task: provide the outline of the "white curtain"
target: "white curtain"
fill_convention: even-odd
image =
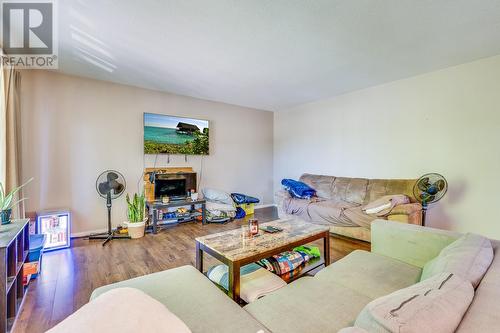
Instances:
[[[1,62],[0,65],[0,182],[5,185],[6,181],[6,163],[7,151],[6,141],[7,137],[6,122],[6,101],[4,75],[5,71]]]
[[[20,92],[21,76],[19,71],[12,68],[7,68],[0,64],[0,166],[0,180],[5,187],[7,191],[21,184],[21,139],[20,114],[21,110],[20,105]],[[16,218],[24,217],[24,205],[20,204],[18,207],[14,207],[13,212],[13,217]],[[22,197],[22,191],[18,193],[18,197]]]

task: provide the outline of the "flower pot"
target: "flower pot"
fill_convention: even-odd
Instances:
[[[145,221],[141,221],[143,222],[125,222],[126,226],[127,224],[128,232],[129,236],[133,239],[140,238],[144,236],[145,230]]]
[[[9,224],[10,222],[11,215],[12,211],[12,209],[6,209],[8,210],[4,210],[0,211],[0,217],[1,223],[2,225]]]

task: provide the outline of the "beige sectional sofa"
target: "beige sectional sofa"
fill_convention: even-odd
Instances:
[[[353,324],[362,309],[373,300],[397,290],[410,286],[419,281],[424,265],[439,254],[441,250],[461,236],[457,233],[413,225],[378,220],[372,223],[372,252],[356,251],[322,270],[313,277],[304,277],[242,308],[236,304],[198,271],[190,266],[186,266],[117,283],[96,289],[91,298],[96,297],[108,290],[119,287],[132,287],[140,289],[161,302],[188,325],[192,332],[227,332],[250,333],[263,332],[286,333],[301,332],[314,333],[335,332]],[[500,242],[492,240],[494,259],[476,290],[472,303],[463,317],[457,331],[461,333],[492,332],[500,330],[500,256],[498,252]]]
[[[382,218],[399,222],[420,225],[422,224],[421,204],[416,201],[413,192],[413,187],[416,181],[415,179],[374,179],[339,177],[309,174],[304,174],[298,179],[316,190],[319,200],[311,200],[292,198],[287,190],[279,190],[275,195],[275,200],[280,218],[297,218],[314,223],[329,225],[332,233],[369,242],[370,238],[370,224],[373,220]],[[411,203],[396,206],[385,217],[365,214],[362,209],[366,205],[384,196],[399,194],[407,195]]]

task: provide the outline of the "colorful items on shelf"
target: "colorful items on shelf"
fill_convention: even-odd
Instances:
[[[159,210],[158,213],[158,218],[161,220],[171,219],[175,219],[177,217],[176,212],[164,212]]]
[[[193,211],[192,211],[185,207],[179,207],[175,211],[171,211],[165,210],[167,211],[158,210],[158,218],[161,220],[165,220],[183,218],[187,218],[192,216],[197,220],[202,220],[201,213],[202,215],[202,211],[201,209],[197,209]]]
[[[260,260],[258,263],[259,265],[276,274],[281,276],[288,273],[293,274],[294,271],[302,267],[302,266],[313,258],[317,258],[320,257],[320,252],[318,247],[308,246],[295,247],[293,251],[286,251],[268,258]]]
[[[202,222],[203,218],[202,213],[202,209],[200,208],[195,210],[197,211],[196,212],[200,213],[199,214],[199,215],[195,217],[196,220],[200,222]]]
[[[303,256],[301,253],[293,251],[287,251],[281,253],[278,255],[274,255],[268,258],[260,260],[258,263],[265,268],[270,271],[276,273],[274,274],[281,275],[287,273],[299,267],[305,262],[309,261],[309,256]]]
[[[292,250],[303,254],[304,256],[306,255],[310,257],[311,258],[319,258],[321,254],[320,255],[320,251],[318,247],[313,246],[301,245],[303,246],[296,247]]]

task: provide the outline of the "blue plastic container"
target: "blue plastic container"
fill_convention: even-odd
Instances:
[[[35,235],[30,235],[29,246],[28,262],[39,262],[39,267],[38,271],[41,271],[41,263],[42,265],[41,257],[46,238],[46,234],[33,234]],[[34,274],[33,273],[32,278],[36,278],[38,274]]]

